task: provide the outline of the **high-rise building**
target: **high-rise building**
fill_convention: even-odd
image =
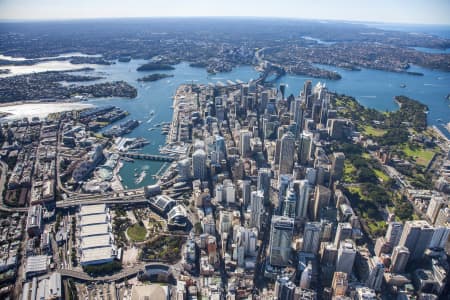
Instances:
[[[346,240],[341,242],[338,251],[337,261],[336,264],[336,271],[339,272],[344,272],[348,274],[351,274],[356,255],[356,250],[354,244],[351,240]]]
[[[340,152],[334,152],[332,158],[332,162],[331,173],[333,180],[339,180],[342,178],[344,169],[344,165],[345,157],[344,153]]]
[[[289,188],[286,194],[283,206],[283,215],[291,218],[295,218],[297,216],[296,215],[297,195],[295,191],[293,186]]]
[[[426,215],[429,219],[432,224],[434,224],[441,208],[444,207],[444,206],[446,202],[443,197],[433,196],[430,201],[429,204],[428,208],[426,212]]]
[[[235,187],[233,183],[230,179],[227,179],[223,182],[224,198],[227,204],[234,203],[235,201],[236,195],[235,191]]]
[[[282,209],[285,198],[290,187],[292,183],[293,178],[292,175],[286,174],[280,174],[279,178],[278,179],[278,205],[280,209]],[[282,210],[279,211],[282,212]]]
[[[315,255],[318,254],[319,249],[321,240],[321,223],[319,222],[307,222],[305,225],[303,237],[303,247],[302,251],[315,254]]]
[[[390,271],[393,273],[403,273],[406,267],[407,263],[409,259],[410,253],[408,249],[408,248],[401,246],[395,246],[393,250],[391,260],[391,264]]]
[[[230,212],[222,210],[222,211],[219,212],[219,231],[221,234],[225,233],[229,233],[232,223],[232,217]]]
[[[275,283],[275,291],[274,291],[277,296],[277,299],[284,299],[291,300],[293,299],[296,286],[292,281],[290,281],[288,277],[279,277]]]
[[[242,247],[245,256],[256,256],[257,252],[256,246],[257,242],[258,234],[256,228],[246,228],[242,226],[235,226],[235,231],[233,234],[235,244]]]
[[[246,207],[250,204],[251,196],[251,181],[247,180],[242,180],[241,183],[242,197],[244,206]]]
[[[250,218],[250,226],[253,227],[257,228],[258,232],[261,230],[262,222],[262,216],[264,212],[264,193],[262,190],[259,190],[251,192],[250,213],[251,213]]]
[[[304,101],[305,102],[308,109],[310,109],[312,105],[312,96],[311,98],[312,92],[312,83],[310,80],[306,80],[308,81],[305,81],[303,89],[300,96]]]
[[[297,214],[297,218],[302,219],[306,218],[307,217],[307,213],[309,200],[309,184],[308,180],[304,179],[306,180],[300,180],[298,184],[298,191],[297,208],[296,206]]]
[[[291,131],[290,133],[288,130],[287,134],[286,132],[281,139],[281,144],[279,164],[279,174],[292,174],[294,161],[295,149],[295,138]]]
[[[334,297],[341,296],[345,296],[346,292],[348,288],[348,277],[347,273],[341,272],[334,272],[332,284],[332,289],[333,295]]]
[[[330,189],[326,187],[321,185],[317,185],[315,189],[315,192],[313,216],[314,220],[317,220],[319,217],[320,210],[327,207],[329,204],[331,197],[331,191]]]
[[[434,233],[429,245],[429,248],[434,248],[445,249],[450,233],[450,227],[446,226],[436,226],[434,229]]]
[[[335,237],[334,244],[336,247],[337,248],[339,248],[340,242],[347,239],[350,239],[352,235],[352,227],[350,223],[338,223],[337,230],[336,228],[336,233]]]
[[[321,264],[327,265],[330,266],[334,265],[337,259],[338,251],[334,244],[332,243],[323,243],[321,249]]]
[[[178,176],[181,181],[185,181],[189,179],[191,176],[191,164],[189,159],[187,158],[185,159],[183,159],[177,162],[177,166]]]
[[[399,243],[400,247],[401,246],[407,247],[410,252],[410,260],[416,260],[422,258],[425,251],[429,246],[434,234],[434,227],[430,226],[428,222],[424,220],[416,220],[414,221],[406,221]]]
[[[218,155],[219,161],[225,159],[226,149],[226,145],[224,137],[217,135],[215,137],[215,150]]]
[[[305,104],[302,100],[297,98],[293,103],[292,108],[292,114],[293,120],[296,125],[296,127],[295,136],[298,137],[302,131],[303,129],[304,108]]]
[[[369,273],[368,277],[366,281],[366,285],[370,288],[374,289],[376,291],[380,291],[383,280],[384,274],[384,265],[377,256],[376,256],[369,258]]]
[[[264,193],[264,204],[268,204],[269,202],[270,190],[271,182],[271,170],[268,168],[262,168],[258,170],[257,186],[257,190],[262,190]]]
[[[252,133],[247,130],[241,130],[240,133],[240,152],[242,157],[248,157],[251,151],[250,141],[252,137]]]
[[[276,266],[285,266],[289,265],[289,261],[291,257],[291,246],[293,235],[294,219],[288,217],[280,216],[273,216],[272,221],[270,234],[269,253],[269,261],[271,265]]]
[[[300,135],[300,140],[298,152],[298,159],[301,164],[307,164],[311,158],[311,154],[313,153],[313,135],[312,133],[303,131]]]
[[[302,272],[301,274],[299,286],[304,289],[309,289],[311,281],[312,275],[312,265],[310,261],[307,266]]]
[[[435,225],[438,226],[450,226],[450,208],[448,207],[443,207],[445,208],[441,208],[436,219]]]
[[[202,180],[206,179],[207,174],[206,161],[207,156],[205,151],[201,149],[197,149],[193,154],[192,156],[192,160],[193,178]]]
[[[398,245],[399,242],[402,234],[403,228],[403,226],[401,222],[390,222],[385,236],[385,239],[391,248],[391,249]]]
[[[223,185],[219,183],[215,185],[215,199],[217,203],[221,203],[224,199],[224,192]]]

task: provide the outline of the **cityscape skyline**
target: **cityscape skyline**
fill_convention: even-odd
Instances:
[[[442,0],[423,1],[419,0],[409,1],[407,6],[401,1],[390,1],[384,0],[375,2],[350,0],[336,2],[327,0],[322,0],[313,2],[303,1],[282,0],[276,3],[263,3],[253,0],[242,2],[235,0],[224,2],[211,2],[203,0],[192,1],[188,6],[181,0],[172,0],[156,4],[152,1],[130,0],[125,7],[122,2],[101,0],[87,1],[76,1],[64,0],[60,1],[46,0],[40,1],[20,0],[16,1],[4,0],[0,2],[0,21],[17,20],[29,21],[38,20],[62,20],[124,18],[186,17],[248,17],[300,19],[337,21],[389,23],[435,25],[450,25],[450,18],[447,13],[450,9],[450,2]]]

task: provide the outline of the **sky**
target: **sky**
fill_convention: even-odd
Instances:
[[[50,20],[73,19],[147,17],[192,17],[201,16],[272,17],[310,19],[359,21],[395,23],[428,24],[437,24],[450,25],[450,0],[307,0],[168,0],[14,0],[0,0],[0,20]]]

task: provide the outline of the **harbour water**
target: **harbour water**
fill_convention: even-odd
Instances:
[[[170,122],[172,118],[172,97],[180,84],[195,83],[211,83],[241,80],[246,81],[257,78],[259,74],[250,66],[238,66],[232,72],[210,75],[204,69],[190,67],[188,63],[183,62],[175,66],[175,70],[163,72],[175,76],[152,82],[138,82],[137,79],[153,72],[137,72],[136,68],[146,61],[140,60],[133,60],[127,63],[118,62],[112,65],[106,65],[94,66],[95,71],[78,73],[83,74],[97,75],[105,77],[99,81],[124,80],[136,87],[139,95],[135,99],[117,98],[109,98],[90,100],[86,103],[99,106],[104,105],[114,105],[131,112],[127,119],[135,119],[141,121],[140,125],[130,133],[126,137],[143,137],[151,142],[139,151],[152,154],[158,154],[159,147],[165,143],[166,136],[161,134],[160,129],[148,130],[161,122]],[[364,69],[360,71],[351,71],[329,66],[320,66],[332,70],[336,70],[342,75],[342,79],[337,81],[313,79],[313,85],[320,81],[325,82],[329,90],[353,96],[365,106],[383,110],[394,110],[398,108],[392,97],[398,95],[405,95],[418,100],[429,106],[430,111],[428,117],[430,125],[437,125],[446,135],[450,136],[444,127],[445,123],[450,122],[450,101],[445,99],[450,92],[450,73],[425,69],[413,65],[410,71],[422,72],[425,76],[418,76],[374,70]],[[137,188],[153,183],[157,180],[151,176],[163,166],[162,162],[135,160],[135,162],[125,162],[120,172],[125,187],[130,189]],[[286,75],[275,82],[276,86],[282,83],[287,84],[286,94],[298,95],[305,80],[312,79],[307,76]],[[142,181],[137,180],[135,174],[141,174],[144,170],[146,174]]]

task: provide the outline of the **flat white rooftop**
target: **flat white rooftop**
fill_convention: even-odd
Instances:
[[[27,258],[26,265],[26,273],[33,272],[38,272],[45,271],[47,268],[49,264],[49,257],[45,255],[40,255],[36,256],[31,256]]]
[[[106,224],[101,224],[85,226],[81,227],[80,237],[82,238],[90,236],[96,236],[108,234],[110,231],[110,229],[109,224],[104,223]]]
[[[99,224],[105,224],[109,222],[109,216],[106,214],[104,213],[102,214],[86,215],[81,217],[79,224],[81,226],[85,226]]]
[[[80,260],[81,264],[87,264],[92,263],[97,261],[101,262],[113,259],[114,249],[110,246],[107,247],[95,248],[83,250],[81,255],[81,259]]]
[[[81,239],[81,249],[84,250],[94,248],[99,248],[109,246],[111,246],[112,239],[110,234],[104,234],[106,235],[88,236]]]
[[[94,205],[87,205],[81,206],[80,212],[79,215],[81,216],[97,214],[101,214],[106,212],[107,211],[106,206],[105,204],[98,204]]]

